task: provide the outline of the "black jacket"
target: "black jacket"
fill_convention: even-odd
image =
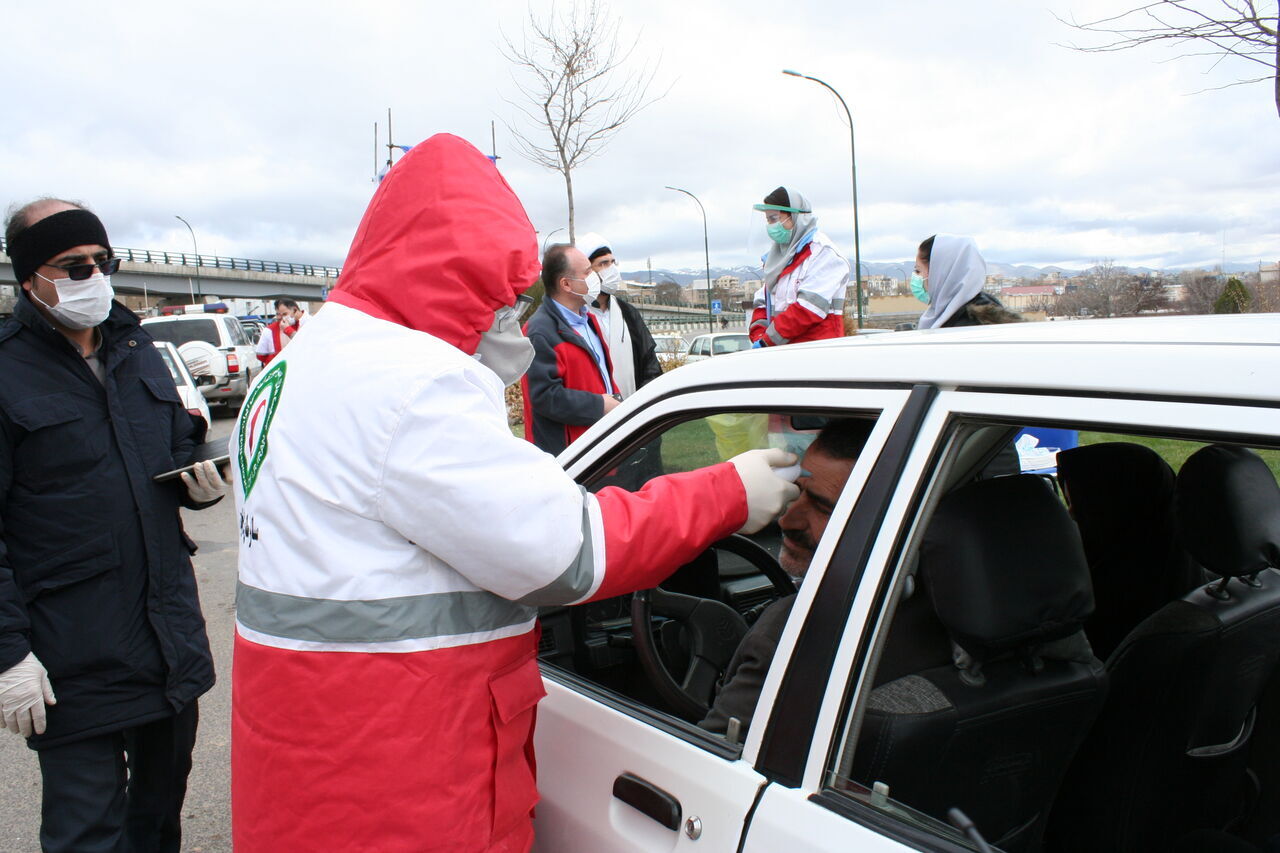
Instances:
[[[616,295],[609,297],[618,301],[621,314],[631,334],[630,337],[637,390],[660,375],[664,372],[656,356],[656,344],[638,308]]]
[[[25,298],[19,298],[13,317],[0,326],[0,670],[11,668],[31,650],[47,669],[58,703],[48,708],[47,731],[29,740],[36,749],[123,728],[175,713],[210,688],[215,678],[190,558],[194,546],[182,530],[178,509],[188,498],[180,480],[157,485],[151,477],[186,462],[193,448],[194,421],[182,405],[169,371],[134,315],[117,303],[100,327],[106,383],[99,383],[75,347],[49,325]]]
[[[1008,309],[994,297],[982,291],[976,297],[964,305],[941,326],[945,328],[1017,322],[1022,322],[1024,317]]]

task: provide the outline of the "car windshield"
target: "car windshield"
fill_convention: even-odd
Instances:
[[[169,371],[176,385],[180,386],[187,384],[186,379],[179,370],[176,364],[171,350],[165,347],[156,346],[156,348]]]
[[[734,336],[720,337],[713,340],[712,349],[714,355],[718,355],[731,353],[749,349],[751,345],[748,335],[732,335]]]
[[[655,337],[656,352],[660,354],[676,354],[682,352],[684,347],[684,343],[682,339],[678,337]]]
[[[201,341],[217,347],[220,342],[214,319],[200,319],[155,322],[145,324],[147,332],[155,339],[172,343],[176,347],[195,341]]]

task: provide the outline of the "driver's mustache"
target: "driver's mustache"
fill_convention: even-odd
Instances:
[[[806,531],[802,529],[790,530],[784,528],[782,531],[785,539],[808,550],[814,550],[817,544],[811,539]]]

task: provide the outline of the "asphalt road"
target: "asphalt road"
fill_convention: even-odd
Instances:
[[[201,548],[193,559],[217,674],[217,685],[200,700],[200,724],[183,816],[183,853],[230,853],[230,681],[237,543],[234,502],[230,497],[202,512],[183,511],[185,527]],[[0,728],[0,853],[39,853],[40,780],[37,760],[21,738]],[[229,434],[233,421],[226,414],[215,414],[211,435],[218,438]]]

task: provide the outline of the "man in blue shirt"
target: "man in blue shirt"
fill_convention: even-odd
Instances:
[[[534,348],[534,361],[522,380],[526,437],[541,448],[556,455],[598,419],[618,405],[620,396],[613,378],[611,356],[597,321],[585,308],[598,296],[600,281],[585,254],[568,244],[555,244],[544,254],[542,276],[546,297],[524,329]]]

